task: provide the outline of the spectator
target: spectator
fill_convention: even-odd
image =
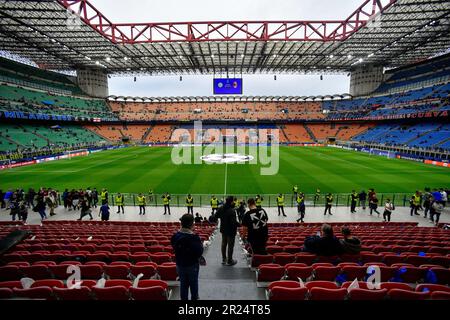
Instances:
[[[312,253],[323,256],[331,256],[339,254],[343,251],[340,243],[338,239],[334,235],[332,227],[328,224],[324,224],[321,229],[316,236],[309,236],[305,239],[304,246],[304,251]]]
[[[19,205],[19,216],[22,221],[26,224],[28,215],[28,209],[26,203],[22,201]]]
[[[201,223],[203,219],[202,218],[198,212],[195,214],[194,222],[197,223]]]
[[[110,213],[109,209],[110,209],[107,202],[106,202],[100,207],[99,214],[100,216],[101,214],[101,220],[104,221],[109,221]]]
[[[234,200],[233,196],[228,196],[226,199],[225,204],[218,209],[217,214],[217,218],[219,218],[221,222],[220,225],[220,231],[222,234],[222,243],[221,247],[222,255],[222,265],[232,266],[238,262],[233,259],[233,253],[236,234],[238,225],[237,215],[236,211],[234,207]]]
[[[80,215],[80,219],[79,217],[78,221],[81,221],[84,216],[88,215],[90,216],[90,220],[93,220],[93,217],[91,213],[92,212],[90,208],[88,200],[85,197],[81,199],[80,208],[81,206]]]
[[[213,225],[217,224],[218,220],[215,214],[213,213],[212,212],[210,216],[209,216],[208,220],[210,224],[215,224]]]
[[[446,191],[442,188],[440,188],[441,199],[441,203],[445,208],[446,203],[448,200],[448,196]]]
[[[370,214],[371,216],[374,210],[379,216],[380,214],[381,213],[377,210],[378,206],[378,199],[376,193],[374,193],[373,192],[372,197],[369,198],[369,202]]]
[[[4,197],[5,195],[1,189],[0,191],[0,209],[6,208],[5,207],[5,202]]]
[[[43,220],[47,219],[47,216],[45,211],[46,205],[44,201],[44,196],[42,195],[38,195],[37,200],[37,202],[35,208],[34,207],[33,211],[38,212],[41,218],[41,220]]]
[[[359,193],[358,197],[359,195],[359,205],[363,207],[362,208],[364,211],[366,208],[366,203],[367,195],[365,191],[363,190]]]
[[[394,206],[391,202],[389,198],[386,201],[384,210],[383,215],[384,221],[390,222],[391,218],[391,214],[392,212],[395,208]]]
[[[12,221],[15,221],[16,219],[16,217],[19,213],[19,205],[18,201],[11,201],[10,204],[10,214],[12,217]],[[20,220],[20,215],[19,218]]]
[[[440,218],[440,216],[444,209],[444,207],[441,201],[436,201],[436,200],[432,202],[432,203],[430,211],[431,222],[438,226]]]
[[[242,221],[242,225],[247,228],[247,240],[250,245],[252,249],[252,254],[259,254],[263,255],[267,254],[266,249],[266,245],[268,238],[268,216],[265,210],[257,207],[255,199],[251,198],[247,201],[249,210],[245,214]]]
[[[5,206],[5,209],[9,209],[10,205],[10,200],[13,194],[12,190],[8,190],[5,194],[3,198],[4,201],[3,202]]]
[[[432,194],[430,192],[430,188],[426,187],[425,190],[425,192],[423,196],[424,217],[425,218],[427,218],[427,215],[430,210],[432,200],[433,200]]]
[[[342,249],[344,253],[353,254],[359,254],[361,250],[361,242],[357,237],[353,237],[351,234],[351,230],[349,228],[345,227],[343,228],[342,228],[341,232],[344,238],[340,240],[340,243],[342,247]]]
[[[172,236],[171,243],[174,248],[177,270],[180,280],[180,296],[181,300],[188,300],[189,292],[189,288],[191,293],[191,300],[198,300],[199,298],[198,288],[199,266],[199,260],[202,256],[203,252],[203,247],[199,236],[193,232],[194,224],[194,220],[193,216],[189,214],[186,214],[181,217],[181,229]]]

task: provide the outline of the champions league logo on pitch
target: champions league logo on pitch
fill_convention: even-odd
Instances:
[[[232,163],[241,163],[248,162],[254,159],[254,157],[252,156],[232,153],[230,154],[214,154],[202,156],[201,159],[207,163],[221,164]]]
[[[189,164],[200,164],[217,165],[237,164],[260,165],[260,175],[274,175],[278,173],[279,167],[279,129],[260,129],[252,128],[248,129],[236,128],[238,129],[230,128],[222,130],[212,128],[203,130],[202,124],[199,120],[194,123],[194,130],[180,128],[173,131],[171,141],[174,146],[171,155],[172,163],[176,165]]]

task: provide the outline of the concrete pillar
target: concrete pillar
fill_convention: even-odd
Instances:
[[[77,69],[77,81],[80,88],[87,94],[91,96],[101,98],[105,98],[109,95],[108,88],[108,79],[107,74],[104,70],[96,69]]]
[[[350,84],[350,94],[353,96],[360,96],[367,95],[373,92],[382,83],[383,79],[383,67],[377,66],[366,65],[359,67],[355,68],[351,73]]]

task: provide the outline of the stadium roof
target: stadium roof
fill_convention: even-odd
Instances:
[[[399,67],[435,56],[447,51],[450,46],[450,2],[446,0],[365,0],[346,20],[322,21],[252,21],[148,23],[115,24],[109,20],[87,0],[0,1],[0,50],[14,54],[32,61],[42,68],[65,71],[86,67],[104,68],[109,74],[205,74],[276,73],[341,73],[350,71],[355,66],[367,64],[381,65],[388,68]]]
[[[340,100],[353,97],[349,94],[334,94],[336,95],[302,96],[194,96],[172,97],[142,97],[122,96],[108,95],[108,100],[117,102],[126,101],[153,103],[190,102],[188,103],[195,102],[298,102],[313,101],[336,100]]]

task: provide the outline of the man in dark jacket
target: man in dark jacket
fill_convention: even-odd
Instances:
[[[334,236],[332,227],[328,224],[324,224],[321,229],[322,233],[321,236],[319,231],[317,236],[309,236],[305,239],[304,246],[303,250],[312,253],[323,256],[330,256],[337,255],[342,253],[342,248],[340,243],[338,239]]]
[[[234,197],[230,196],[226,198],[225,204],[219,208],[216,215],[220,220],[220,231],[222,234],[222,244],[221,248],[222,254],[222,265],[232,266],[238,262],[233,259],[233,252],[236,234],[237,234],[237,228],[239,225],[237,218],[237,214],[234,205]]]
[[[268,216],[265,210],[257,207],[255,199],[248,199],[248,205],[249,211],[245,213],[242,222],[243,226],[247,227],[247,240],[250,245],[252,249],[252,254],[258,254],[263,255],[267,254],[266,249],[266,245],[268,238],[268,228],[267,224],[268,220]]]
[[[353,254],[359,254],[361,250],[361,242],[357,237],[353,237],[351,234],[351,230],[349,228],[345,227],[341,230],[344,239],[340,239],[340,243],[344,252],[344,253]]]
[[[181,229],[171,237],[171,243],[174,249],[177,269],[180,281],[180,296],[181,300],[188,300],[189,288],[191,292],[191,300],[199,300],[198,289],[199,265],[199,260],[203,253],[203,246],[200,237],[193,232],[194,224],[194,217],[190,214],[184,214],[181,218]]]

